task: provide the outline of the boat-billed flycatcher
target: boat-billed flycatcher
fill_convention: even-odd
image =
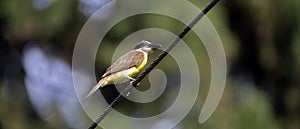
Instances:
[[[117,59],[111,66],[107,68],[107,70],[103,75],[101,79],[96,86],[94,86],[90,92],[89,92],[85,98],[87,98],[97,91],[100,88],[110,84],[116,84],[123,83],[129,81],[133,81],[146,65],[148,58],[148,54],[156,50],[161,47],[161,45],[148,42],[149,41],[142,41],[136,45],[134,49],[128,52],[124,55]]]

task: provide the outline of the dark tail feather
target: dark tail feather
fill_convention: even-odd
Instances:
[[[85,96],[85,99],[89,98],[90,96],[94,94],[97,90],[105,85],[104,81],[105,83],[105,79],[103,77],[98,83],[98,84],[94,86],[90,92]]]

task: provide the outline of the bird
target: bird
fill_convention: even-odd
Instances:
[[[106,71],[102,76],[100,80],[90,91],[85,97],[85,99],[89,98],[91,95],[95,93],[98,89],[110,84],[117,84],[124,83],[130,81],[134,81],[135,79],[138,75],[143,69],[146,65],[148,60],[148,54],[152,53],[153,52],[162,47],[162,45],[149,42],[149,41],[144,40],[140,42],[134,47],[134,49],[128,52],[119,58],[109,67],[108,67]]]

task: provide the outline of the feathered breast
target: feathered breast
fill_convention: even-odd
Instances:
[[[142,70],[145,65],[146,65],[147,61],[147,53],[139,51],[133,50],[131,51],[130,51],[121,57],[116,60],[107,70],[103,75],[102,78],[106,77],[114,73],[129,69],[133,67],[136,67],[138,71]]]

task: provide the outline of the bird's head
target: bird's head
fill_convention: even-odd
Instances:
[[[162,47],[163,46],[159,44],[155,44],[144,40],[142,41],[135,46],[134,49],[135,50],[140,50],[147,53],[150,53],[156,50],[157,50],[157,49]]]

